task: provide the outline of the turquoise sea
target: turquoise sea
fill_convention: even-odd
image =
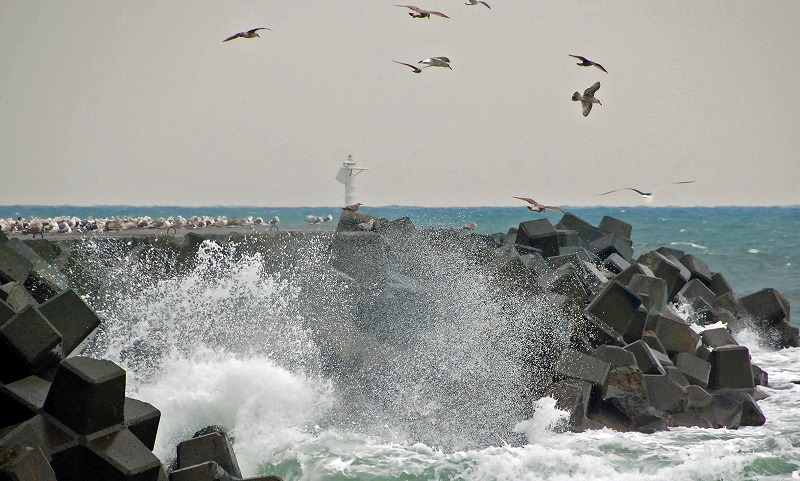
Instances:
[[[212,244],[202,250],[198,265],[188,272],[159,271],[89,238],[80,247],[107,288],[84,296],[104,319],[99,334],[85,348],[85,354],[113,360],[128,369],[128,394],[151,403],[163,412],[155,453],[168,462],[173,456],[176,442],[205,426],[215,424],[230,428],[243,475],[276,474],[287,480],[776,480],[800,479],[800,348],[775,351],[760,346],[757,334],[746,330],[736,335],[751,351],[753,362],[769,372],[768,398],[758,402],[768,419],[765,426],[735,430],[680,428],[648,435],[603,430],[569,434],[558,429],[562,415],[548,398],[538,402],[533,416],[517,416],[524,411],[502,390],[520,373],[499,354],[512,338],[498,337],[497,331],[512,332],[526,307],[511,299],[499,298],[466,260],[454,254],[443,259],[422,253],[412,261],[421,266],[419,278],[408,278],[433,299],[437,325],[408,344],[378,353],[379,342],[347,327],[359,304],[328,265],[327,237],[323,234],[279,263],[260,255],[242,255]],[[800,303],[800,206],[688,208],[616,207],[566,208],[595,225],[605,214],[632,223],[635,256],[665,244],[705,259],[713,271],[722,272],[739,296],[767,287],[779,289],[795,307]],[[339,215],[336,207],[278,208],[250,207],[0,206],[0,217],[219,215],[281,217],[281,227],[302,226],[304,215]],[[503,232],[525,220],[541,217],[521,207],[446,208],[362,206],[364,213],[391,219],[407,216],[418,226],[460,226],[476,220],[479,234]],[[344,387],[338,380],[343,374],[325,368],[325,349],[314,336],[323,326],[344,352],[375,354],[351,359],[364,372],[381,373],[372,377],[354,378]],[[547,212],[546,217],[556,224],[560,215]]]

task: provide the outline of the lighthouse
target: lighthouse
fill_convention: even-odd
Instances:
[[[364,167],[357,167],[352,155],[348,155],[342,166],[339,170],[336,176],[336,180],[345,185],[345,201],[344,205],[350,205],[355,203],[355,190],[356,188],[354,184],[355,177],[362,172],[369,169]]]

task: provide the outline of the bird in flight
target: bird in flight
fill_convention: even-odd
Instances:
[[[451,18],[446,15],[442,13],[437,11],[433,11],[422,9],[418,7],[410,5],[395,5],[395,6],[407,8],[413,11],[408,14],[413,18],[426,18],[430,19],[430,16],[433,15],[439,16],[445,18]]]
[[[578,59],[582,61],[576,65],[583,66],[595,66],[601,70],[606,73],[608,73],[606,69],[600,64],[586,58],[582,56],[577,55],[567,54],[570,56]]]
[[[514,198],[525,201],[529,204],[527,207],[528,210],[539,213],[543,212],[548,209],[560,212],[566,214],[566,212],[559,207],[555,206],[549,206],[541,204],[531,198],[515,197]]]
[[[445,57],[432,57],[417,62],[423,66],[419,66],[393,60],[392,61],[399,64],[407,66],[413,69],[413,73],[420,73],[424,68],[431,67],[446,67],[452,70],[449,58]]]
[[[245,32],[240,32],[233,35],[222,41],[225,42],[241,37],[242,38],[249,38],[260,37],[257,31],[262,29],[271,30],[271,29],[264,27],[260,27],[249,30]]]
[[[580,101],[582,105],[583,109],[583,115],[584,117],[588,116],[592,108],[593,103],[603,104],[598,99],[594,97],[595,92],[600,88],[600,82],[595,82],[594,84],[585,90],[583,95],[576,91],[572,96],[572,101]]]
[[[473,5],[482,4],[486,6],[487,8],[491,9],[491,8],[485,1],[479,0],[468,0],[468,4],[467,2],[466,5]]]
[[[625,190],[630,190],[635,192],[641,196],[647,203],[652,202],[653,197],[654,193],[662,188],[670,185],[685,184],[692,183],[696,181],[691,180],[689,181],[682,181],[665,184],[661,185],[657,187],[651,192],[647,192],[634,188],[629,187],[617,189],[602,193],[597,196],[607,195],[608,194]]]

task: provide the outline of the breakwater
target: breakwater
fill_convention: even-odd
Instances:
[[[229,269],[214,252],[225,250],[238,260],[257,255],[266,274],[313,269],[315,282],[301,282],[284,291],[293,301],[285,309],[306,319],[306,359],[286,343],[299,341],[266,322],[247,331],[252,336],[265,329],[278,340],[258,337],[286,355],[281,363],[313,370],[334,381],[352,409],[341,406],[329,419],[330,423],[357,424],[375,413],[412,432],[417,439],[485,446],[503,441],[522,442],[508,427],[530,415],[537,398],[548,394],[570,413],[569,430],[602,426],[649,431],[676,425],[734,426],[758,423],[755,381],[741,375],[747,348],[710,329],[695,337],[682,326],[712,324],[723,318],[731,330],[757,324],[777,348],[794,342],[781,296],[773,291],[738,297],[731,290],[715,294],[725,276],[705,271],[700,259],[683,259],[675,249],[632,260],[630,227],[610,219],[593,226],[569,215],[555,226],[537,220],[504,234],[475,235],[460,229],[416,229],[410,219],[376,220],[374,232],[357,227],[370,216],[345,214],[336,233],[115,237],[89,240],[9,242],[26,245],[53,268],[53,272],[30,274],[23,280],[5,282],[14,309],[42,305],[69,285],[101,313],[114,306],[115,269],[138,269],[139,276],[178,277],[204,269]],[[231,286],[221,299],[223,310],[188,334],[209,344],[247,326],[235,324],[237,290],[248,286]],[[126,365],[145,374],[166,346],[157,325],[134,348],[123,346]],[[81,349],[91,354],[115,349],[111,327],[100,326]],[[174,301],[163,306],[165,318],[179,311]],[[733,378],[722,369],[732,361],[738,367]],[[444,413],[456,414],[457,422],[443,423]],[[748,365],[760,382],[768,382],[759,371]],[[31,374],[47,380],[43,369]],[[23,290],[34,297],[23,302]],[[698,282],[714,293],[711,299]],[[775,309],[757,311],[762,304]],[[434,394],[439,405],[430,407]]]

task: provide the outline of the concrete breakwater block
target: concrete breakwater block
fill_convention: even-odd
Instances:
[[[750,390],[754,389],[755,385],[753,378],[749,350],[746,346],[734,346],[728,345],[712,349],[710,353],[710,360],[711,368],[709,376],[709,388],[713,390],[722,389],[741,389]]]
[[[112,362],[84,357],[73,357],[62,362],[51,387],[43,407],[44,411],[51,415],[81,435],[88,435],[100,430],[120,424],[124,421],[124,410],[126,374],[124,370]]]
[[[100,325],[100,319],[72,289],[66,289],[51,298],[39,306],[39,310],[55,328],[62,337],[62,351],[64,356],[69,354],[88,336]]]
[[[226,432],[214,432],[203,435],[181,442],[177,447],[177,458],[178,468],[182,469],[212,461],[227,473],[237,478],[241,478],[241,472],[228,436]]]
[[[7,481],[56,481],[56,476],[43,453],[38,447],[14,445],[10,446],[0,446],[0,480]]]
[[[673,299],[678,292],[688,281],[691,274],[685,267],[673,258],[671,259],[659,252],[655,251],[651,251],[642,255],[637,259],[637,263],[645,265],[650,268],[654,276],[664,279],[666,281],[669,299]]]
[[[558,232],[548,219],[544,218],[520,223],[518,229],[515,243],[541,250],[542,254],[545,258],[559,255],[559,239]]]
[[[627,332],[641,304],[640,298],[632,291],[627,287],[616,281],[610,281],[605,287],[589,304],[586,308],[585,313],[592,318],[600,320],[605,324],[613,328],[615,332],[623,336]]]
[[[123,429],[106,434],[89,438],[86,442],[54,454],[51,463],[59,481],[84,481],[88,480],[121,481],[157,481],[162,467],[160,460],[127,429]]]
[[[12,382],[45,369],[47,365],[49,354],[62,340],[61,336],[51,323],[33,306],[27,306],[0,325],[0,382]]]

